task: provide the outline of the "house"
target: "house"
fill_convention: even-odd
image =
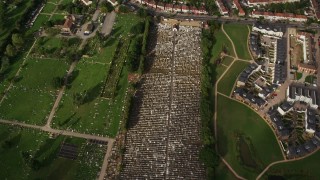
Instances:
[[[239,15],[240,16],[245,16],[245,13],[243,9],[240,4],[239,0],[234,0],[234,3],[236,8],[239,12],[238,16]]]
[[[298,71],[303,72],[305,72],[311,74],[316,74],[317,70],[316,66],[314,65],[308,64],[298,63]]]
[[[306,22],[307,20],[307,16],[303,15],[297,15],[290,13],[275,13],[269,12],[257,11],[253,11],[251,15],[251,17],[256,18],[264,17],[262,18],[273,21],[284,20],[294,21],[301,22]]]
[[[305,86],[297,84],[291,84],[287,89],[286,95],[287,97],[287,101],[293,103],[297,101],[303,102],[308,104],[311,108],[316,109],[318,108],[319,104],[319,94],[316,88],[309,86]]]
[[[314,134],[316,131],[316,112],[312,109],[307,109],[305,112],[305,128],[307,133]]]
[[[88,0],[81,0],[81,2],[87,6],[91,5],[92,3],[92,1]]]
[[[246,3],[247,5],[251,7],[256,6],[265,5],[273,3],[285,3],[290,2],[288,3],[294,2],[298,2],[301,0],[247,0]]]
[[[72,34],[74,30],[75,26],[74,24],[75,20],[75,17],[72,15],[68,15],[66,18],[66,19],[62,27],[61,32],[61,33],[66,34]]]
[[[89,25],[88,23],[84,32],[84,35],[88,35],[92,33],[94,29],[94,25],[91,23],[89,23]]]
[[[277,109],[278,112],[283,116],[292,110],[293,110],[293,105],[286,101],[287,102],[282,103]]]
[[[265,35],[270,36],[274,36],[280,38],[282,38],[284,33],[279,29],[277,28],[279,27],[275,27],[268,25],[261,24],[257,24],[253,26],[252,29],[253,32],[258,32]]]
[[[229,12],[228,11],[224,4],[223,4],[222,0],[216,0],[215,2],[219,9],[220,14],[224,16],[227,16]]]

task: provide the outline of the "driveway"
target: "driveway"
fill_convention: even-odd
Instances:
[[[111,33],[113,25],[115,20],[116,14],[113,10],[112,12],[107,14],[105,18],[104,23],[103,22],[101,33],[105,35],[103,36],[105,36]]]

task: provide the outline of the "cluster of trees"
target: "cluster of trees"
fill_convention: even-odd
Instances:
[[[80,2],[76,3],[70,2],[69,3],[63,4],[58,5],[58,9],[60,10],[64,10],[68,12],[70,14],[86,14],[88,12],[89,8],[89,7],[84,5]]]
[[[103,1],[100,5],[100,11],[103,13],[105,13],[113,11],[114,9],[113,5],[111,3],[107,1]]]
[[[288,13],[299,14],[303,15],[305,10],[309,7],[310,7],[310,1],[308,0],[303,0],[299,1],[290,3],[272,3],[268,5],[260,7],[268,11],[275,13]]]
[[[201,98],[200,100],[201,104],[200,108],[201,122],[201,138],[203,146],[200,152],[199,158],[205,165],[207,169],[207,173],[208,179],[214,179],[214,170],[216,165],[218,161],[218,157],[215,151],[215,142],[213,134],[214,134],[213,123],[214,105],[213,83],[215,80],[215,70],[210,61],[212,54],[211,54],[213,46],[216,42],[214,35],[215,31],[220,28],[220,25],[213,21],[209,21],[209,29],[204,29],[202,33],[201,42],[201,47],[203,55],[202,69],[201,76]]]

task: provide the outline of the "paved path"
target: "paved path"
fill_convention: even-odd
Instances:
[[[112,141],[108,141],[108,145],[106,153],[104,158],[103,165],[102,165],[98,180],[103,180],[106,173],[106,172],[108,165],[108,161],[111,154],[111,151],[113,146],[114,140]]]
[[[110,34],[112,30],[116,15],[117,14],[113,11],[109,13],[108,13],[105,18],[105,20],[102,27],[101,33],[105,35],[105,36]]]
[[[43,126],[33,125],[15,121],[0,119],[0,123],[4,124],[15,125],[17,126],[29,128],[36,129],[51,133],[58,134],[75,137],[89,139],[94,139],[104,141],[106,141],[111,144],[112,143],[114,142],[114,139],[112,138],[100,136],[92,135],[88,134],[84,134],[76,132],[64,130],[60,130],[49,128],[51,127]]]
[[[47,120],[47,122],[45,126],[49,128],[51,127],[51,123],[54,117],[56,111],[58,107],[65,90],[67,84],[68,78],[72,73],[77,63],[77,61],[74,61],[70,66],[70,67],[66,75],[64,80],[64,84],[63,86],[59,92],[59,93],[54,104],[52,109],[51,110],[51,111]]]

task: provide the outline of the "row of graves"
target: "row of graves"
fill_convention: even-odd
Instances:
[[[200,130],[201,125],[200,116],[200,87],[201,57],[200,40],[201,30],[199,27],[183,26],[181,24],[159,23],[155,29],[151,31],[150,37],[156,37],[156,45],[149,51],[153,53],[147,60],[150,65],[148,72],[142,76],[141,87],[137,90],[134,100],[135,105],[130,116],[123,162],[123,169],[120,175],[120,179],[205,179],[205,170],[204,166],[199,159],[199,150],[201,149]]]
[[[287,88],[286,100],[280,104],[270,108],[267,114],[267,119],[272,125],[282,145],[283,151],[286,152],[288,158],[293,158],[302,157],[320,148],[320,116],[318,111],[319,101],[319,94],[316,88],[310,86],[306,86],[299,84],[292,84]]]

